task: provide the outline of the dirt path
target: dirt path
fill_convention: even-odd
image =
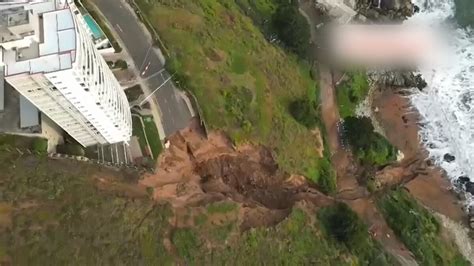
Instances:
[[[350,151],[344,149],[340,144],[338,129],[337,125],[340,121],[340,117],[335,95],[335,89],[332,78],[331,72],[324,66],[319,66],[320,79],[321,115],[328,134],[329,144],[332,156],[332,163],[337,173],[338,183],[338,193],[337,198],[347,203],[366,223],[372,236],[383,245],[385,249],[400,261],[404,265],[417,265],[411,253],[396,237],[392,230],[390,229],[385,220],[376,207],[365,187],[360,186],[357,181],[354,169],[354,165]]]
[[[319,73],[320,83],[321,115],[327,134],[331,156],[331,161],[337,175],[337,193],[336,198],[348,204],[364,221],[368,226],[370,232],[374,239],[381,243],[385,250],[391,254],[403,265],[417,265],[412,254],[395,236],[383,217],[377,209],[366,188],[358,184],[357,178],[357,172],[358,166],[354,161],[351,151],[341,145],[339,130],[338,126],[341,120],[336,98],[333,74],[324,64],[313,65],[315,73]],[[319,22],[311,5],[307,0],[300,2],[300,11],[308,21],[311,26],[311,33],[313,45],[318,42],[314,26]]]
[[[346,192],[358,189],[359,185],[355,177],[355,167],[352,162],[352,156],[350,151],[344,149],[341,145],[338,124],[340,123],[341,119],[336,101],[335,90],[332,75],[329,69],[323,65],[319,65],[320,88],[321,110],[322,119],[325,126],[328,138],[332,164],[337,174],[338,179],[337,182],[338,193]]]

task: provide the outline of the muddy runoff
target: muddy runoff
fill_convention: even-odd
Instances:
[[[175,208],[202,206],[216,201],[231,200],[241,205],[244,211],[244,216],[241,223],[241,228],[245,229],[258,226],[267,226],[276,224],[286,218],[294,204],[299,201],[311,202],[316,208],[327,206],[334,203],[334,199],[323,194],[306,181],[305,177],[297,175],[291,175],[280,170],[272,155],[271,151],[263,146],[243,145],[236,147],[224,132],[212,132],[207,135],[203,132],[197,121],[193,121],[190,126],[178,132],[169,138],[169,146],[160,157],[154,174],[146,174],[140,183],[145,186],[153,188],[153,198],[158,201],[165,201]]]

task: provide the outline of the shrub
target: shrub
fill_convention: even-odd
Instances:
[[[357,243],[362,236],[362,232],[366,231],[365,225],[361,222],[357,216],[346,204],[342,203],[338,203],[333,206],[326,208],[322,209],[319,213],[319,217],[327,233],[332,236],[338,241],[350,246]]]
[[[233,87],[227,90],[224,90],[221,92],[224,97],[225,103],[224,107],[227,113],[232,117],[233,117],[238,126],[242,127],[244,130],[247,127],[251,127],[252,123],[249,119],[249,112],[251,103],[253,98],[253,94],[251,90],[245,87]]]
[[[383,136],[376,132],[374,132],[374,128],[369,118],[365,117],[357,118],[359,117],[347,117],[344,121],[343,125],[344,131],[343,129],[344,138],[347,139],[354,153],[360,161],[366,164],[379,165],[383,165],[396,159],[396,150]]]
[[[369,89],[369,85],[366,74],[363,72],[355,72],[351,73],[348,73],[349,78],[348,81],[342,82],[338,87],[337,85],[336,94],[340,113],[343,118],[354,115],[357,105],[365,99],[368,93]]]
[[[307,99],[300,99],[292,102],[289,106],[289,111],[293,118],[301,124],[308,128],[313,128],[319,124],[319,115],[316,104],[315,102]]]
[[[357,255],[359,261],[358,265],[394,265],[393,258],[386,254],[383,250],[371,237],[368,233],[367,226],[362,222],[354,211],[350,207],[343,203],[335,203],[337,204],[321,209],[318,213],[318,217],[321,222],[324,229],[327,234],[346,246],[352,253]]]
[[[198,238],[195,233],[195,232],[190,229],[177,229],[173,234],[172,241],[175,246],[179,256],[183,259],[188,263],[193,264],[194,258],[199,249],[199,242]]]
[[[285,45],[287,49],[301,57],[306,55],[309,49],[310,33],[310,29],[307,20],[299,13],[297,1],[291,1],[291,3],[282,3],[277,9],[272,18],[273,26],[277,32],[278,37]]]
[[[326,194],[330,194],[336,192],[337,187],[336,180],[336,175],[334,170],[329,159],[325,157],[321,159],[318,163],[319,168],[318,175],[317,184],[320,190]]]
[[[47,152],[48,144],[48,140],[46,139],[41,138],[37,138],[33,141],[32,146],[32,148],[35,153],[40,154],[46,154]]]

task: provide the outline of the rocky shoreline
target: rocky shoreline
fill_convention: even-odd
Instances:
[[[401,165],[416,161],[424,162],[417,165],[414,171],[420,173],[413,176],[405,185],[412,195],[429,208],[443,216],[455,222],[461,227],[465,227],[470,229],[468,234],[471,240],[459,241],[466,245],[465,250],[469,256],[474,257],[474,207],[465,206],[465,192],[474,195],[474,183],[467,177],[460,176],[455,184],[451,183],[444,169],[436,165],[430,160],[428,152],[419,139],[419,127],[422,126],[417,111],[412,105],[408,96],[413,93],[412,89],[422,90],[428,85],[419,74],[415,74],[409,70],[402,70],[388,71],[379,71],[369,74],[371,79],[376,83],[376,89],[371,91],[374,95],[369,96],[372,101],[371,111],[388,139],[403,152],[405,158],[399,163]],[[378,23],[401,23],[421,9],[409,0],[358,0],[356,6],[359,16],[363,16],[368,21]],[[444,161],[455,160],[454,156],[445,153]],[[453,238],[458,238],[459,234],[453,234]],[[395,176],[389,176],[392,182]]]
[[[384,23],[388,23],[401,22],[405,20],[409,17],[413,15],[413,13],[418,12],[419,8],[410,1],[412,0],[358,0],[356,6],[357,11],[368,19],[373,22]]]
[[[376,175],[381,183],[401,183],[418,201],[441,217],[444,225],[449,234],[456,242],[467,258],[474,257],[474,245],[473,216],[472,209],[467,209],[463,201],[463,193],[458,193],[442,168],[433,164],[429,158],[427,150],[420,141],[418,133],[419,129],[419,114],[412,106],[409,99],[406,95],[411,90],[380,85],[374,91],[372,106],[371,110],[384,131],[385,135],[390,142],[403,152],[405,158],[398,163],[387,167],[381,171],[385,175]]]

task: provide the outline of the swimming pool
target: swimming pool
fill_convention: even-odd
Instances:
[[[84,19],[91,31],[94,39],[100,39],[104,38],[104,34],[100,28],[94,20],[90,15],[91,14],[86,14],[82,17],[84,17]]]

